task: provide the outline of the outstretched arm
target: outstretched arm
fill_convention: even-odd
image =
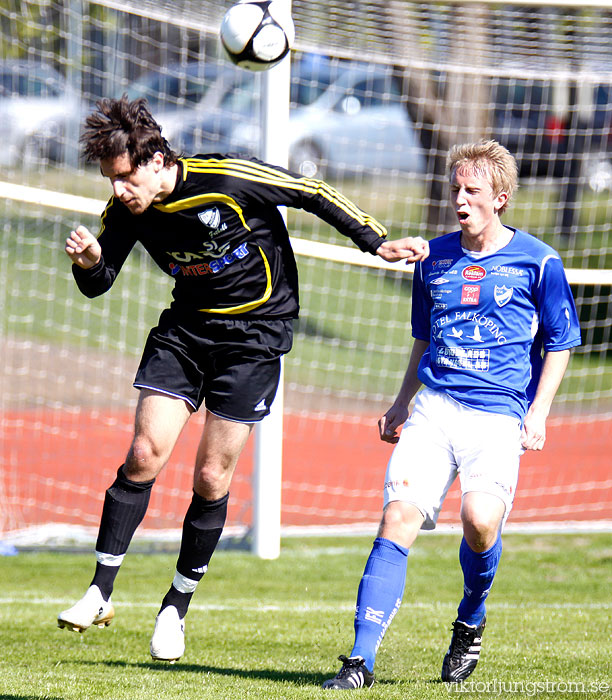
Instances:
[[[521,436],[521,444],[525,450],[542,450],[546,439],[546,422],[551,406],[567,367],[570,355],[570,350],[550,351],[545,353],[540,377],[534,399],[526,415]]]
[[[394,241],[385,241],[377,248],[376,253],[388,262],[395,262],[401,260],[405,260],[407,264],[423,260],[429,256],[429,243],[421,237],[407,237]]]

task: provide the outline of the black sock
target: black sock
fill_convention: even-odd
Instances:
[[[106,492],[96,547],[96,552],[117,556],[125,554],[136,529],[144,517],[148,506],[151,490],[155,480],[144,482],[135,482],[128,479],[124,474],[123,465],[118,469],[116,479]],[[98,586],[107,601],[111,594],[115,578],[120,566],[110,566],[98,563],[92,584]]]
[[[172,586],[171,586],[163,600],[160,608],[160,612],[165,608],[171,605],[175,606],[177,610],[180,619],[184,619],[193,595],[193,592],[187,593],[182,593]]]
[[[220,499],[211,501],[205,500],[194,492],[191,503],[184,519],[181,546],[177,563],[177,573],[192,581],[199,581],[206,571],[210,560],[222,533],[226,518],[229,493]],[[186,614],[193,592],[181,592],[173,585],[163,599],[160,611],[169,605],[176,605],[181,620]]]
[[[108,566],[97,562],[95,573],[90,585],[95,585],[99,588],[104,600],[108,601],[112,593],[115,579],[117,575],[119,568],[118,566]]]

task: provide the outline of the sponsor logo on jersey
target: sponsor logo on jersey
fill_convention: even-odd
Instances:
[[[433,285],[441,285],[449,282],[448,278],[443,277],[439,277],[429,282]]]
[[[471,335],[467,335],[466,337],[477,342],[484,342],[484,340],[480,331],[479,325],[475,325],[474,327],[473,334]]]
[[[496,275],[511,276],[523,276],[526,272],[522,269],[510,266],[500,265],[495,265],[491,267],[491,274]]]
[[[495,339],[499,345],[504,345],[508,341],[502,330],[494,320],[475,311],[456,311],[453,321],[454,323],[458,323],[460,321],[472,322],[479,327],[481,331],[488,331]]]
[[[481,289],[479,285],[465,284],[462,287],[461,304],[466,304],[477,305],[479,302],[480,293],[480,289]]]
[[[197,252],[187,251],[170,251],[168,254],[180,263],[188,263],[197,260],[203,260],[209,258],[223,258],[227,253],[231,244],[228,242],[221,245],[214,241],[209,241],[202,244],[204,249]]]
[[[222,271],[224,268],[245,257],[249,254],[247,246],[247,243],[243,243],[234,250],[217,259],[192,265],[178,265],[173,262],[169,264],[170,274],[174,276],[181,273],[185,276],[201,276],[209,274],[216,274]]]
[[[436,260],[432,261],[432,267],[433,269],[440,268],[446,268],[450,267],[453,263],[453,259],[439,259],[441,260]]]
[[[495,301],[499,307],[502,307],[508,303],[512,298],[514,289],[511,287],[501,286],[495,285],[494,290],[494,297]]]
[[[444,295],[451,293],[451,289],[447,288],[442,288],[438,287],[430,290],[431,298],[435,300],[436,299],[442,299]]]
[[[436,365],[440,367],[445,367],[457,369],[465,369],[475,371],[489,371],[490,349],[478,349],[458,347],[436,347]]]
[[[462,270],[462,274],[463,278],[469,281],[473,282],[482,280],[486,275],[486,270],[482,266],[473,264],[475,265],[470,265]]]
[[[432,331],[435,337],[442,337],[443,333],[441,328],[447,325],[450,321],[450,317],[446,314],[437,319],[432,327]]]

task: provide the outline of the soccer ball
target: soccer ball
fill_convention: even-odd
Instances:
[[[267,70],[280,62],[289,52],[295,37],[295,30],[290,11],[290,4],[285,0],[241,0],[226,12],[220,28],[220,36],[222,44],[231,61],[240,67],[255,71]]]

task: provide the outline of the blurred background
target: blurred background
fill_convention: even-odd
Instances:
[[[429,239],[456,227],[447,200],[446,156],[452,144],[495,137],[515,154],[520,166],[520,189],[504,222],[542,238],[562,254],[580,314],[583,337],[558,396],[544,454],[524,456],[520,489],[508,527],[609,527],[612,522],[612,478],[609,471],[612,368],[610,295],[612,278],[612,1],[571,2],[353,2],[292,0],[297,39],[291,56],[289,167],[302,175],[325,179],[387,226],[392,238],[417,234]],[[111,191],[96,167],[83,163],[78,142],[84,117],[101,97],[146,97],[172,146],[184,154],[237,152],[261,155],[261,75],[236,68],[224,57],[218,37],[218,24],[231,2],[116,0],[4,0],[0,9],[0,267],[3,283],[0,293],[0,422],[0,538],[25,544],[90,540],[97,526],[103,494],[129,446],[136,393],[131,384],[146,334],[169,299],[170,284],[138,249],[109,293],[91,302],[77,293],[63,249],[64,237],[79,222],[94,230]],[[285,362],[285,407],[282,518],[283,529],[372,530],[380,514],[382,482],[390,448],[378,442],[376,422],[396,395],[410,351],[410,275],[403,271],[362,267],[299,253],[302,310],[293,350]],[[190,497],[192,464],[202,419],[194,417],[156,489],[143,529],[159,542],[175,538]],[[229,532],[248,538],[252,521],[252,455],[247,449],[233,485]],[[310,243],[347,244],[334,230],[308,214],[288,212],[290,235]],[[453,490],[439,522],[456,526],[459,495]]]

